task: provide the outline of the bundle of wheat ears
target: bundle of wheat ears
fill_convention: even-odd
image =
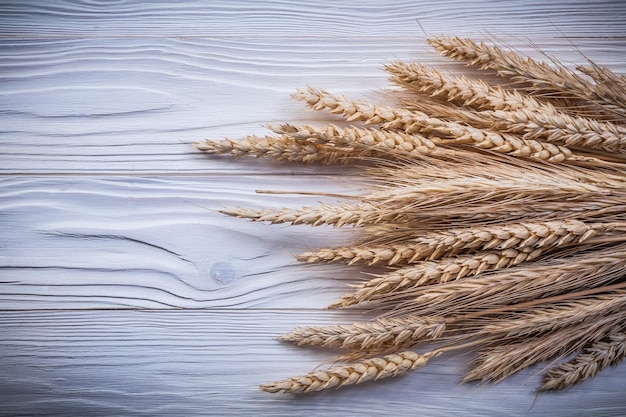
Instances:
[[[396,105],[377,105],[307,87],[292,96],[312,108],[345,117],[343,124],[270,126],[272,135],[196,143],[198,150],[220,154],[245,155],[308,163],[352,163],[366,165],[361,174],[372,184],[365,196],[347,196],[343,204],[275,210],[228,209],[224,214],[264,222],[352,227],[360,231],[347,246],[320,249],[297,256],[303,262],[362,264],[371,279],[357,282],[351,291],[329,306],[334,309],[357,307],[381,313],[375,320],[339,325],[297,328],[280,339],[288,343],[345,349],[332,367],[260,386],[265,392],[308,392],[397,376],[419,369],[438,356],[453,352],[473,353],[474,359],[463,381],[498,381],[538,362],[552,360],[539,391],[561,389],[587,379],[626,356],[626,78],[591,62],[572,70],[553,60],[543,63],[500,48],[455,37],[435,37],[427,42],[443,55],[504,77],[498,83],[449,75],[417,63],[395,62],[386,66],[396,87]]]

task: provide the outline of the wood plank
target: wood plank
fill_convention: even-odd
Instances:
[[[142,174],[158,172],[185,173],[246,172],[316,172],[296,165],[270,167],[266,164],[232,164],[219,158],[209,160],[191,147],[192,142],[205,138],[240,137],[249,134],[267,134],[264,124],[302,119],[312,121],[323,117],[290,100],[289,94],[308,83],[349,88],[373,88],[386,82],[381,63],[388,59],[388,46],[372,41],[357,42],[362,51],[352,42],[318,42],[271,39],[239,41],[225,40],[80,40],[0,41],[0,81],[5,87],[0,94],[0,113],[1,173],[82,173],[93,174],[129,172]],[[409,48],[396,40],[391,46],[400,55],[408,54]]]
[[[524,34],[528,33],[557,35],[563,32],[584,36],[624,36],[623,24],[626,8],[623,2],[609,1],[553,1],[525,0],[507,1],[505,5],[497,1],[476,2],[454,1],[423,1],[395,0],[382,3],[376,0],[346,1],[340,3],[329,0],[307,3],[291,0],[274,1],[268,0],[250,2],[243,0],[207,4],[197,0],[180,1],[175,3],[142,1],[93,2],[59,1],[43,4],[35,0],[3,0],[0,10],[0,35],[8,37],[30,37],[35,36],[58,37],[122,37],[137,36],[178,37],[182,36],[221,37],[250,37],[265,36],[284,37],[375,36],[390,35],[398,37],[414,36],[421,33],[417,20],[432,34],[454,28],[463,34],[476,34],[486,30],[496,33]]]
[[[235,39],[218,38],[134,39],[93,39],[99,32],[62,39],[49,39],[45,28],[52,24],[81,25],[82,19],[72,19],[72,13],[89,17],[90,24],[112,16],[138,24],[152,18],[163,7],[121,3],[103,13],[98,5],[61,2],[49,7],[23,2],[17,4],[5,3],[2,17],[32,20],[20,27],[33,32],[24,37],[15,30],[0,43],[1,79],[5,87],[0,95],[0,142],[2,146],[2,173],[117,173],[131,170],[135,173],[149,173],[164,169],[176,172],[232,172],[242,167],[214,161],[210,164],[190,150],[189,143],[202,137],[238,136],[263,132],[259,125],[265,122],[308,120],[317,118],[290,102],[287,94],[307,83],[354,93],[375,90],[385,85],[381,64],[393,58],[427,60],[436,64],[442,60],[432,56],[418,40],[413,44],[400,37],[375,38],[351,35],[333,39],[302,37],[293,39],[287,31],[277,38],[271,32]],[[587,16],[592,20],[579,22],[584,28],[603,23],[603,38],[582,38],[579,29],[559,27],[552,19],[542,23],[576,39],[579,52],[560,36],[532,39],[550,53],[560,50],[559,58],[568,62],[581,59],[580,53],[623,72],[624,38],[608,39],[611,19],[621,15],[614,3],[590,11],[586,2],[568,6],[564,16]],[[523,2],[510,4],[510,10],[519,9],[503,22],[510,28],[517,21],[529,24],[528,15],[562,9],[563,5],[541,7]],[[185,3],[170,17],[182,19],[199,11],[196,3]],[[512,46],[525,53],[533,50],[524,40],[507,40]],[[245,14],[249,4],[232,2],[232,15]],[[294,7],[287,2],[282,4],[264,3],[257,6],[258,10]],[[360,16],[351,14],[354,6],[338,9],[347,22]],[[476,21],[455,25],[455,33],[480,26]],[[463,16],[478,20],[478,10],[490,5],[474,5],[476,11],[466,10]],[[221,25],[225,21],[218,10],[214,14],[207,24]],[[441,20],[458,5],[454,4],[438,9]],[[400,4],[382,9],[392,14],[405,7],[419,7]],[[232,27],[239,32],[247,25],[245,19]],[[382,19],[382,27],[403,27]],[[331,24],[332,20],[312,20],[318,24]],[[123,28],[113,24],[109,29],[123,32]],[[62,17],[59,21],[42,19],[51,16]],[[255,165],[256,169],[269,170],[265,165]],[[605,19],[593,18],[600,13]]]
[[[0,396],[0,415],[40,415],[53,416],[76,415],[226,415],[249,416],[258,415],[289,416],[306,414],[351,416],[374,415],[413,416],[417,414],[432,416],[467,416],[490,415],[531,416],[557,415],[578,416],[619,416],[626,407],[626,398],[623,394],[623,366],[605,371],[602,375],[566,392],[535,396],[538,368],[529,369],[497,385],[457,385],[467,357],[444,358],[406,377],[305,396],[275,395],[259,392],[257,384],[307,372],[332,357],[333,353],[278,344],[273,337],[297,325],[336,323],[342,319],[335,313],[327,312],[242,310],[238,311],[199,311],[143,312],[139,311],[59,312],[0,312]]]
[[[350,268],[342,272],[333,266],[310,266],[298,264],[292,255],[314,248],[337,244],[348,237],[349,231],[325,228],[270,226],[227,217],[216,211],[237,206],[254,207],[296,207],[337,200],[312,196],[255,194],[256,189],[302,190],[353,193],[357,190],[346,183],[321,177],[298,178],[279,176],[247,177],[243,176],[209,177],[0,177],[0,297],[2,309],[140,308],[275,307],[322,308],[346,290],[345,280],[358,274]]]
[[[293,262],[293,253],[338,242],[347,237],[342,231],[256,224],[224,217],[214,210],[235,205],[277,207],[313,204],[321,198],[289,195],[254,195],[255,188],[345,192],[354,178],[340,170],[204,157],[190,149],[190,143],[201,138],[261,134],[265,122],[323,121],[327,116],[310,113],[287,97],[295,88],[310,84],[358,96],[379,97],[387,82],[381,65],[394,59],[417,60],[454,71],[465,70],[429,52],[417,21],[429,32],[499,39],[519,51],[541,58],[531,41],[570,66],[588,57],[619,72],[626,72],[626,3],[610,1],[415,2],[406,0],[301,3],[294,1],[169,2],[123,1],[116,2],[7,0],[0,7],[0,267],[0,415],[303,415],[521,415],[622,415],[626,405],[622,390],[624,365],[566,392],[534,397],[537,367],[495,386],[456,385],[467,358],[450,358],[400,380],[303,397],[267,395],[256,390],[259,383],[308,371],[330,356],[325,352],[281,345],[272,338],[296,325],[348,322],[362,317],[360,312],[332,312],[319,310],[343,292],[357,270],[304,266]]]
[[[240,137],[250,134],[267,135],[264,123],[312,123],[329,120],[328,114],[309,111],[300,103],[293,102],[288,95],[308,84],[359,97],[385,100],[382,90],[390,87],[382,65],[395,59],[416,60],[454,71],[466,71],[464,66],[434,55],[418,36],[411,42],[401,39],[348,38],[344,39],[277,39],[267,38],[246,40],[200,39],[124,39],[0,40],[0,141],[0,174],[102,174],[259,173],[328,173],[342,171],[259,162],[232,163],[230,159],[218,158],[209,159],[194,150],[190,144],[204,138]],[[626,62],[623,58],[625,39],[577,39],[577,50],[564,39],[534,39],[549,54],[554,54],[566,64],[584,61],[581,53],[619,72],[626,72]],[[510,46],[540,58],[542,53],[524,41],[509,41]]]

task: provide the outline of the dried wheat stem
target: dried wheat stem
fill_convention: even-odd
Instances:
[[[596,342],[585,348],[583,352],[579,354],[569,362],[563,363],[549,370],[544,376],[544,381],[538,391],[562,389],[583,381],[594,376],[603,369],[611,365],[615,365],[626,357],[626,333],[621,329],[610,333],[602,340]]]
[[[443,143],[458,144],[466,144],[504,154],[554,162],[573,161],[593,161],[588,158],[574,155],[569,148],[539,141],[522,139],[513,135],[500,133],[489,130],[479,129],[459,123],[446,121],[431,117],[421,112],[374,105],[364,102],[352,101],[345,97],[333,95],[321,90],[317,90],[310,87],[306,90],[299,90],[293,97],[306,103],[315,110],[328,109],[330,113],[341,114],[349,121],[361,121],[372,124],[380,124],[383,128],[401,130],[407,133],[418,132],[424,134],[434,133],[445,136],[447,140]]]
[[[327,308],[341,308],[386,297],[390,294],[425,285],[438,284],[460,279],[469,276],[477,275],[483,272],[506,268],[535,259],[540,256],[543,250],[527,248],[522,250],[511,248],[499,251],[490,251],[432,261],[420,262],[414,265],[396,270],[376,277],[357,286],[354,292],[343,296],[336,302],[332,304]]]
[[[405,263],[412,263],[423,260],[433,260],[457,254],[464,250],[478,251],[496,249],[502,250],[512,248],[543,248],[556,247],[575,242],[580,243],[595,235],[599,231],[605,232],[615,229],[614,224],[595,224],[589,225],[577,220],[533,222],[504,224],[489,226],[452,229],[438,232],[433,232],[403,243],[374,246],[356,246],[322,249],[315,252],[307,252],[298,256],[299,260],[307,262],[329,262],[344,261],[352,264],[358,262],[373,264],[386,263],[390,265]]]
[[[623,94],[626,94],[626,76],[616,74],[612,71],[609,68],[592,63],[591,65],[583,66],[577,66],[576,69],[586,75],[592,78],[597,84],[603,84],[609,88],[619,88]]]
[[[623,193],[626,189],[626,179],[622,174],[623,164],[619,170],[614,171],[604,170],[597,166],[582,167],[571,165],[546,164],[540,161],[533,161],[529,160],[519,161],[511,158],[499,157],[491,153],[479,153],[470,148],[464,148],[453,160],[439,159],[434,160],[424,159],[386,165],[373,169],[369,175],[380,178],[383,185],[393,184],[411,186],[426,184],[430,185],[451,180],[466,181],[498,180],[498,181],[523,183],[528,181],[540,187],[543,182],[558,188],[562,183],[574,188],[577,184],[596,186],[595,190],[604,189],[612,193],[617,192]]]
[[[473,278],[420,288],[411,289],[405,293],[408,301],[400,303],[394,302],[400,312],[428,315],[437,312],[476,308],[487,309],[501,305],[512,304],[575,290],[582,287],[598,287],[609,283],[621,277],[626,266],[626,249],[623,245],[560,258],[537,261],[520,269],[514,268]]]
[[[476,380],[497,382],[510,375],[535,363],[547,360],[554,357],[568,354],[582,348],[588,343],[593,343],[614,332],[621,330],[626,323],[626,313],[622,312],[590,322],[586,322],[573,326],[567,327],[534,339],[526,339],[522,342],[506,345],[500,345],[486,349],[478,355],[474,363],[474,368],[463,378],[464,382]]]
[[[578,201],[590,198],[610,198],[612,193],[617,193],[597,185],[560,178],[553,179],[546,175],[535,177],[531,175],[526,175],[522,178],[504,178],[500,177],[490,178],[477,176],[473,177],[452,178],[420,183],[410,178],[406,181],[399,172],[399,179],[397,184],[393,184],[394,179],[386,179],[394,187],[388,186],[379,191],[363,197],[369,201],[374,201],[382,203],[389,207],[400,205],[405,209],[410,208],[429,208],[446,205],[453,206],[457,203],[477,202],[484,204],[490,201],[501,203],[512,200],[532,202],[565,201]]]
[[[339,162],[347,162],[355,158],[354,154],[350,152],[353,149],[347,148],[343,149],[310,143],[303,143],[288,137],[278,137],[268,136],[264,137],[248,136],[240,140],[226,139],[219,141],[206,140],[195,145],[198,150],[215,154],[229,154],[237,157],[242,156],[267,157],[277,160],[295,161],[306,163],[315,163],[331,164]]]
[[[541,304],[532,308],[526,308],[519,312],[511,313],[506,316],[500,316],[496,318],[480,319],[475,324],[481,328],[477,332],[488,336],[496,336],[502,340],[541,334],[565,327],[611,315],[622,311],[626,305],[626,290],[617,290],[612,293],[576,298],[571,297],[559,303],[547,304]]]
[[[421,355],[411,351],[392,354],[377,358],[368,359],[352,364],[335,367],[325,370],[311,372],[304,376],[292,378],[268,384],[261,385],[261,390],[273,393],[282,391],[288,393],[296,393],[318,391],[329,388],[337,388],[348,385],[357,384],[389,377],[396,377],[421,368],[432,358],[442,354],[441,350],[435,350]]]
[[[428,183],[387,188],[369,195],[358,197],[363,202],[337,205],[322,204],[314,207],[252,210],[243,208],[227,209],[220,211],[227,215],[264,222],[319,225],[326,224],[338,227],[346,225],[362,226],[379,224],[385,222],[410,224],[436,215],[440,216],[471,215],[476,219],[486,215],[493,217],[529,215],[544,213],[548,211],[557,212],[567,211],[569,206],[573,206],[580,216],[579,204],[587,201],[586,211],[614,205],[620,200],[620,195],[611,195],[610,191],[596,185],[565,180],[551,182],[546,178],[535,179],[529,176],[524,181],[518,180],[478,178],[462,179],[452,179]],[[384,229],[382,235],[398,237],[400,230]],[[370,228],[367,233],[372,237],[382,234]]]
[[[373,322],[358,322],[351,325],[313,326],[296,329],[280,338],[283,341],[294,343],[298,345],[312,345],[353,349],[394,348],[409,347],[417,341],[426,339],[433,340],[442,335],[446,328],[446,320],[440,317],[407,316],[400,318],[380,318]]]
[[[626,94],[603,84],[595,84],[590,82],[562,66],[552,67],[546,63],[534,61],[530,58],[523,57],[513,52],[504,51],[497,47],[474,42],[469,39],[461,39],[457,37],[439,37],[428,40],[428,43],[444,56],[467,62],[472,65],[477,65],[484,69],[488,68],[496,70],[500,76],[511,77],[514,81],[528,82],[545,91],[572,95],[601,105],[610,111],[622,117],[626,117]]]

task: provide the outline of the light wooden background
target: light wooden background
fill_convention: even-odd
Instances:
[[[297,325],[348,322],[360,318],[359,312],[328,312],[321,309],[340,295],[358,270],[298,265],[291,256],[304,250],[340,242],[349,236],[336,230],[254,224],[220,215],[215,209],[234,206],[283,207],[317,203],[318,198],[289,195],[254,195],[256,189],[350,191],[355,181],[342,169],[205,157],[189,145],[199,139],[262,133],[265,122],[320,120],[288,97],[296,88],[310,84],[357,97],[379,92],[388,85],[381,65],[396,59],[417,60],[457,72],[464,69],[431,53],[417,20],[428,33],[495,38],[522,52],[541,57],[533,42],[568,65],[590,59],[626,73],[626,3],[618,1],[403,1],[357,0],[339,2],[257,1],[44,1],[0,0],[0,415],[256,415],[261,416],[336,415],[442,416],[459,415],[623,415],[626,411],[624,364],[570,391],[534,397],[540,368],[534,368],[495,386],[458,385],[466,357],[441,361],[405,378],[307,396],[271,395],[258,391],[257,384],[306,372],[331,357],[329,353],[279,344],[273,337]]]

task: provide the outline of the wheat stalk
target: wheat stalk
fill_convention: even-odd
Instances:
[[[446,121],[431,117],[421,112],[356,101],[340,96],[336,96],[321,90],[310,88],[299,91],[293,95],[294,99],[306,102],[314,110],[328,109],[330,113],[343,115],[347,121],[362,121],[369,124],[379,124],[384,128],[402,130],[407,133],[418,133],[432,132],[450,137],[446,142],[453,144],[470,144],[479,148],[514,156],[518,156],[553,162],[569,161],[574,162],[591,161],[590,159],[575,155],[569,148],[565,147],[522,138],[512,135],[489,130],[484,130],[454,122]]]
[[[331,124],[320,126],[285,124],[268,126],[270,136],[196,143],[197,149],[212,154],[262,157],[304,163],[364,165],[360,184],[370,188],[352,196],[305,191],[301,193],[342,199],[339,203],[283,209],[223,209],[222,213],[261,222],[353,227],[355,233],[349,244],[314,250],[298,255],[299,261],[378,265],[378,269],[365,269],[368,279],[357,283],[329,308],[366,307],[380,314],[375,320],[335,325],[298,327],[279,339],[288,343],[344,349],[337,366],[260,386],[264,391],[299,393],[338,387],[402,375],[425,366],[428,361],[449,351],[479,352],[464,380],[498,381],[533,364],[579,352],[574,359],[556,366],[546,374],[540,390],[560,389],[584,380],[625,357],[626,289],[626,77],[593,63],[578,67],[580,75],[555,61],[544,63],[467,39],[438,37],[428,42],[443,55],[493,70],[514,82],[512,88],[462,76],[452,76],[421,64],[397,62],[385,66],[393,82],[405,91],[394,96],[398,104],[373,104],[309,87],[292,95],[313,109],[340,115],[350,126]],[[405,349],[431,343],[435,346],[422,355]]]
[[[582,287],[586,288],[605,285],[623,276],[623,270],[626,265],[626,250],[622,247],[621,251],[611,248],[555,259],[539,260],[521,269],[510,269],[474,278],[425,287],[419,287],[405,292],[403,297],[410,297],[409,301],[394,303],[399,310],[422,314],[431,314],[435,311],[446,311],[477,308],[489,308],[562,293]]]
[[[621,329],[610,333],[603,340],[593,343],[584,349],[583,353],[578,354],[575,358],[568,362],[559,365],[549,371],[544,377],[544,382],[538,390],[542,391],[560,389],[576,384],[594,376],[603,369],[611,365],[614,365],[626,357],[626,335]]]
[[[429,233],[406,242],[374,246],[356,246],[333,248],[327,248],[301,254],[298,259],[305,262],[316,262],[320,261],[331,262],[343,261],[351,264],[356,263],[378,264],[383,263],[390,265],[436,259],[457,254],[465,250],[472,250],[476,251],[496,249],[503,250],[511,248],[542,248],[557,247],[574,242],[581,243],[600,232],[609,232],[616,228],[616,224],[593,224],[589,225],[577,220],[553,221],[517,223],[467,228],[461,228]]]
[[[336,302],[330,305],[329,308],[338,308],[350,306],[384,297],[391,293],[396,293],[417,287],[448,282],[469,276],[478,275],[486,271],[510,267],[526,261],[532,260],[540,256],[543,251],[542,249],[521,250],[517,249],[506,249],[499,251],[485,251],[474,254],[442,259],[434,261],[425,261],[378,276],[357,286],[355,292],[343,296]]]
[[[561,329],[538,338],[525,339],[524,341],[508,345],[501,345],[486,349],[476,358],[473,369],[464,376],[464,382],[475,380],[497,382],[510,375],[538,362],[545,361],[555,357],[563,356],[582,348],[588,343],[598,341],[626,325],[626,313],[621,313],[587,323],[579,324]]]
[[[537,306],[524,311],[499,317],[479,320],[474,326],[480,326],[480,333],[486,336],[498,337],[502,340],[523,337],[530,335],[539,335],[587,321],[594,320],[622,311],[626,305],[626,292],[617,289],[614,293],[595,295],[573,299],[567,299],[557,304],[546,304]]]

